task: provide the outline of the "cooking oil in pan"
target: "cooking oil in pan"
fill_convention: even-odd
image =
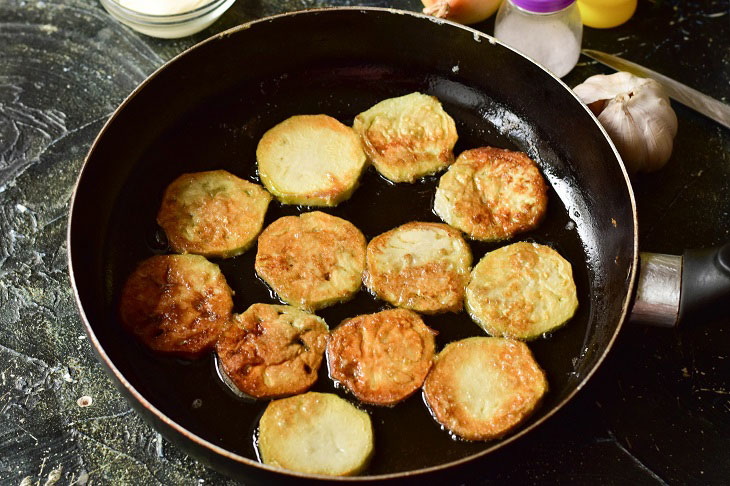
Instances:
[[[361,111],[386,98],[418,90],[440,97],[446,111],[456,120],[459,139],[454,153],[486,145],[528,152],[537,161],[551,186],[546,218],[538,228],[504,243],[469,242],[476,263],[485,253],[510,242],[528,239],[552,246],[572,263],[580,305],[575,317],[562,329],[529,344],[537,360],[546,371],[551,390],[529,423],[540,418],[542,411],[550,410],[571,388],[569,374],[577,370],[571,359],[580,358],[588,334],[591,299],[588,291],[592,277],[590,227],[582,228],[580,219],[572,216],[573,210],[582,211],[582,195],[571,191],[567,177],[555,168],[561,164],[557,150],[539,138],[537,132],[513,113],[476,90],[450,80],[387,68],[381,74],[388,82],[358,77],[356,68],[344,79],[331,69],[313,70],[291,75],[266,88],[261,97],[242,97],[236,93],[250,92],[246,86],[210,100],[184,116],[142,156],[119,199],[119,207],[107,239],[107,272],[110,281],[109,296],[117,295],[126,278],[139,261],[163,250],[161,242],[145,233],[144,228],[156,228],[155,218],[165,187],[182,173],[222,168],[257,183],[255,158],[256,142],[267,129],[293,114],[326,113],[347,124]],[[212,443],[256,461],[256,425],[268,401],[254,400],[238,393],[217,364],[213,355],[185,366],[171,360],[144,353],[118,329],[101,338],[115,343],[114,363],[146,398],[173,420]],[[458,460],[484,450],[486,444],[453,439],[433,418],[418,392],[392,408],[361,404],[330,379],[324,364],[312,391],[336,393],[367,411],[372,419],[377,447],[366,475],[418,469]],[[351,199],[333,208],[316,208],[351,221],[368,239],[409,221],[440,221],[432,210],[432,199],[440,175],[428,177],[414,184],[394,184],[368,169]],[[234,312],[243,312],[253,303],[280,303],[279,299],[255,273],[255,247],[238,257],[216,260],[234,292]],[[422,317],[427,325],[439,333],[436,338],[437,352],[451,341],[485,334],[464,312]],[[347,317],[380,311],[389,306],[363,289],[351,301],[318,311],[332,330]],[[274,200],[265,218],[265,226],[281,217],[313,209],[282,205]],[[243,132],[220,128],[237,126],[248,127]],[[109,302],[110,317],[114,315],[114,297]],[[203,400],[199,408],[190,408],[194,400]],[[566,229],[572,222],[577,230]]]

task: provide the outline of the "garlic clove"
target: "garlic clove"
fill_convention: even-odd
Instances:
[[[651,80],[644,78],[640,78],[627,72],[618,72],[611,75],[596,75],[588,78],[581,84],[575,87],[574,91],[584,103],[589,104],[601,100],[608,100],[613,98],[620,94],[627,93],[637,90]]]
[[[663,91],[657,82],[652,81],[656,86],[640,91],[634,98],[630,106],[630,113],[633,118],[639,120],[646,147],[646,153],[643,166],[640,170],[648,172],[660,169],[670,157],[673,146],[673,140],[677,131],[677,118],[666,97],[662,97]]]
[[[610,75],[598,75],[588,78],[584,83],[575,87],[574,92],[593,111],[612,139],[630,172],[658,170],[666,163],[671,155],[674,137],[677,131],[677,118],[661,85],[652,79],[641,78],[626,72],[620,72]]]
[[[633,173],[641,169],[643,162],[647,158],[646,145],[643,140],[644,134],[642,129],[638,127],[635,121],[632,117],[624,100],[615,98],[609,101],[598,117],[599,122],[602,124],[611,137],[623,160],[628,170]]]

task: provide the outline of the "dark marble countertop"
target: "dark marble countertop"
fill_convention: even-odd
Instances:
[[[156,484],[234,484],[230,480],[190,458],[148,426],[120,396],[95,359],[81,325],[68,282],[65,239],[68,204],[74,182],[92,140],[118,104],[146,76],[177,53],[212,34],[251,19],[285,11],[327,5],[370,5],[419,10],[418,0],[375,1],[239,0],[214,26],[193,37],[170,41],[144,37],[113,21],[95,0],[2,0],[0,12],[0,483],[13,485]],[[730,315],[679,330],[626,326],[604,364],[574,400],[531,434],[490,456],[477,483],[660,484],[727,484],[730,473]],[[686,248],[713,246],[730,240],[730,131],[675,103],[679,127],[672,158],[664,170],[634,179],[642,250],[679,254]],[[637,14],[625,25],[609,30],[585,29],[584,46],[622,55],[694,87],[725,102],[730,102],[730,6],[727,0],[640,0]],[[584,58],[566,80],[571,87],[590,75],[609,71]],[[477,27],[492,34],[493,19]]]

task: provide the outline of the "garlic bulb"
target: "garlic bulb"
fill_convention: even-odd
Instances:
[[[620,72],[610,75],[596,75],[589,78],[574,88],[574,92],[592,110],[608,133],[619,151],[629,172],[643,171],[648,172],[660,169],[668,160],[672,152],[673,140],[677,130],[677,119],[667,96],[659,83],[651,79],[637,77],[627,72]]]

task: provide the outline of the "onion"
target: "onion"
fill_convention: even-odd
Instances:
[[[480,22],[488,18],[497,10],[502,0],[421,0],[424,6],[423,13],[465,24],[472,24]]]

